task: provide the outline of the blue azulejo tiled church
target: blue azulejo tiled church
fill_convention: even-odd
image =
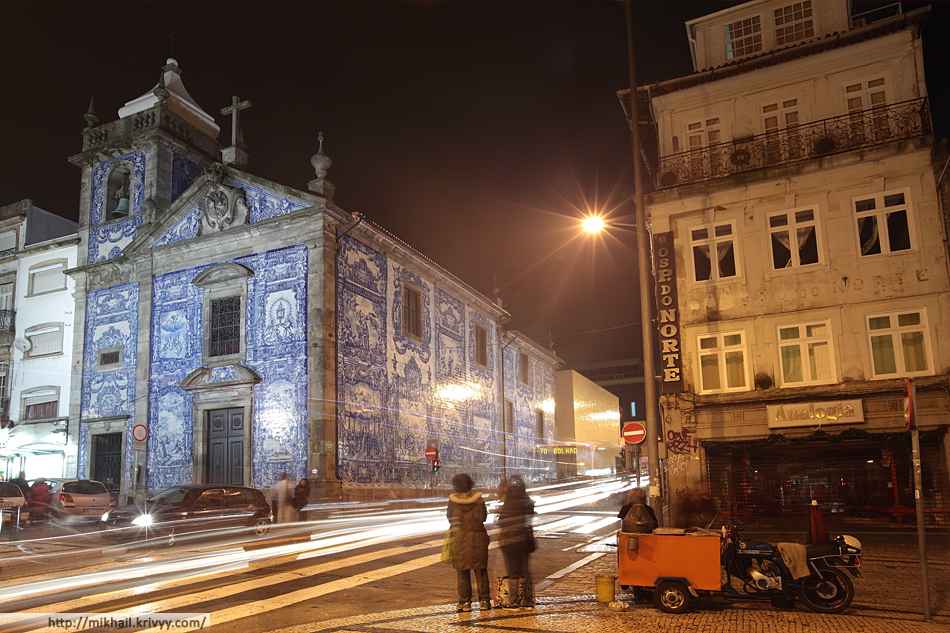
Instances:
[[[71,431],[79,440],[78,475],[104,481],[120,481],[123,501],[180,483],[228,483],[270,488],[281,473],[311,480],[314,497],[370,498],[445,487],[456,472],[470,472],[481,485],[494,485],[502,475],[521,474],[537,480],[554,476],[554,467],[537,447],[554,441],[554,371],[560,360],[528,339],[501,328],[507,316],[502,309],[367,220],[336,208],[327,174],[331,161],[321,148],[311,161],[317,175],[303,192],[249,174],[238,116],[251,103],[235,99],[221,113],[229,116],[229,147],[218,144],[219,126],[185,91],[176,60],[169,59],[158,86],[119,109],[119,119],[102,125],[90,108],[82,151],[70,160],[82,168],[80,265],[70,273],[77,279],[76,366]],[[435,474],[426,449],[435,449],[443,467]]]

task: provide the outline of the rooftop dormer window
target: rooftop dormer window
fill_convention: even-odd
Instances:
[[[814,37],[815,32],[812,17],[812,0],[805,1],[792,4],[774,10],[776,46],[782,46],[805,40]]]
[[[730,24],[725,25],[726,59],[731,60],[762,51],[762,33],[760,16],[753,16]]]

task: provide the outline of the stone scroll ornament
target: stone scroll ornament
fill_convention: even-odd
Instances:
[[[215,164],[206,170],[204,175],[210,187],[208,194],[199,202],[202,214],[199,235],[205,235],[222,231],[232,227],[245,224],[247,221],[249,210],[244,189],[230,187],[223,184],[224,170],[221,164]]]

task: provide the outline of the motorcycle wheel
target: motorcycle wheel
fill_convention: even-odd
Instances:
[[[690,607],[692,600],[692,596],[686,586],[680,582],[672,581],[664,581],[655,589],[653,597],[654,604],[660,611],[673,614],[686,612]]]
[[[854,596],[854,590],[852,582],[842,571],[834,568],[823,568],[819,572],[801,580],[804,588],[798,590],[799,595],[807,607],[813,611],[820,613],[838,613],[844,610],[852,603]]]

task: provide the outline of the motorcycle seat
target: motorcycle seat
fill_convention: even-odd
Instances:
[[[837,544],[833,542],[824,542],[826,543],[811,544],[805,545],[806,550],[806,554],[809,559],[822,556],[839,554],[839,548]]]

